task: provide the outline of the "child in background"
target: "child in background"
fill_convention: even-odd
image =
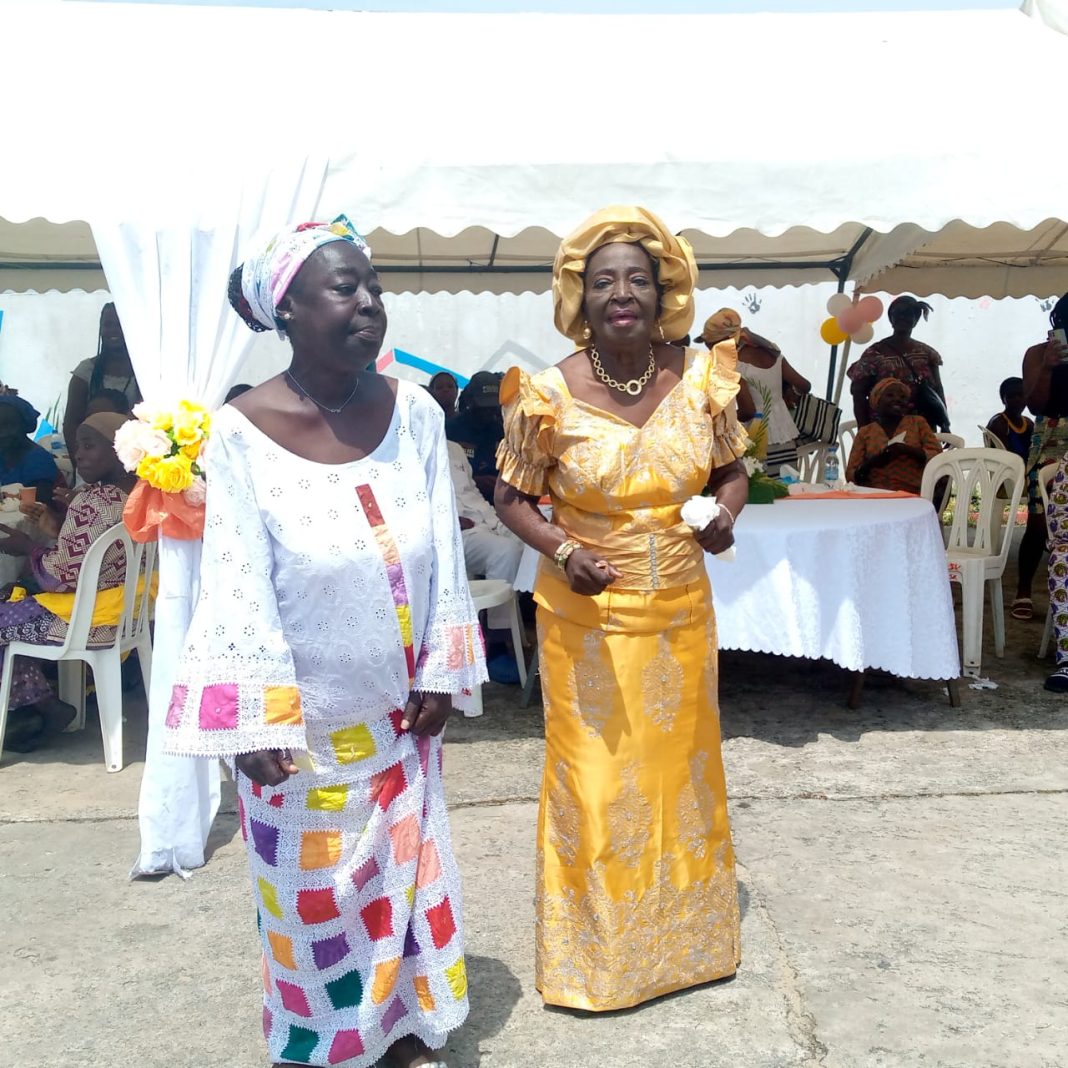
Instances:
[[[1025,399],[1022,377],[1009,377],[1002,382],[998,390],[1005,409],[990,419],[986,428],[1002,442],[1007,450],[1020,456],[1027,466],[1034,429],[1034,422],[1023,414]],[[1019,550],[1018,565],[1018,586],[1016,595],[1010,608],[1010,616],[1025,622],[1033,618],[1034,610],[1031,595],[1031,579],[1037,568],[1046,544],[1046,521],[1041,509],[1041,503],[1036,494],[1034,502],[1029,505],[1027,524]]]
[[[1009,377],[1000,384],[999,391],[1004,410],[991,418],[986,427],[1003,443],[1008,451],[1016,453],[1026,462],[1030,451],[1034,425],[1033,421],[1023,414],[1025,402],[1024,397],[1023,380],[1019,377]]]

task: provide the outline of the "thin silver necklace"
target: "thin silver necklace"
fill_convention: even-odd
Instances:
[[[639,396],[655,372],[656,366],[653,347],[650,345],[648,369],[641,377],[621,382],[610,376],[604,369],[595,344],[590,351],[590,357],[594,371],[598,378],[611,388],[618,390],[632,396]]]
[[[323,403],[310,394],[306,389],[296,378],[290,370],[286,369],[285,374],[303,395],[314,404],[321,409],[332,414],[340,414],[354,398],[361,380],[358,376],[354,387],[348,396],[339,407],[332,407]]]

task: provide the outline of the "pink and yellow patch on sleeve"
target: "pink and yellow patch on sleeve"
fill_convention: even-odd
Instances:
[[[446,632],[447,652],[447,667],[451,670],[459,670],[474,663],[476,654],[476,638],[472,624],[463,624],[448,627]],[[481,642],[480,635],[477,641]]]
[[[411,608],[398,547],[390,529],[385,522],[380,508],[370,485],[363,484],[355,488],[362,508],[374,535],[385,565],[399,626],[409,677],[409,685],[413,685],[415,680],[415,656]]]

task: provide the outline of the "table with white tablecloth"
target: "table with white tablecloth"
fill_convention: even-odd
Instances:
[[[931,503],[918,498],[860,499],[781,500],[771,505],[749,505],[739,516],[735,532],[736,554],[733,562],[706,557],[717,619],[720,648],[829,660],[848,670],[881,669],[901,677],[947,680],[959,677],[960,665],[955,619],[941,532]],[[522,558],[515,585],[518,590],[532,590],[539,558],[529,547]]]

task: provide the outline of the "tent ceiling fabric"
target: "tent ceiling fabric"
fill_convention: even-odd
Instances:
[[[1068,224],[1058,219],[1050,219],[1031,230],[1023,231],[1004,223],[997,223],[985,229],[977,229],[957,221],[948,223],[938,234],[928,234],[921,244],[898,261],[864,279],[864,289],[899,293],[908,292],[923,296],[944,292],[944,277],[952,270],[953,292],[945,295],[976,298],[986,296],[1011,297],[1060,295],[1068,289]]]
[[[983,230],[953,221],[935,235],[907,223],[886,235],[872,234],[860,248],[848,277],[870,291],[973,297],[1048,296],[1068,291],[1068,223],[1049,219],[1029,232],[1001,222]],[[531,228],[511,238],[498,238],[486,228],[474,227],[447,239],[423,227],[399,236],[378,229],[367,235],[387,291],[444,292],[540,292],[549,288],[551,263],[560,238],[541,228]],[[701,266],[700,289],[798,285],[834,280],[829,264],[840,261],[865,233],[860,224],[847,224],[826,235],[801,226],[772,238],[745,228],[723,238],[686,230]],[[0,290],[92,290],[108,288],[87,223],[52,224],[42,219],[14,225],[0,218]]]
[[[404,14],[40,2],[12,5],[0,2],[9,39],[48,40],[49,77],[43,80],[34,49],[11,50],[0,73],[0,87],[34,86],[32,105],[5,114],[5,174],[0,193],[0,286],[25,275],[18,288],[46,289],[49,278],[100,280],[76,264],[96,261],[83,220],[122,217],[160,220],[197,189],[225,188],[236,171],[312,150],[330,159],[318,216],[346,211],[369,236],[391,289],[512,291],[543,288],[558,238],[604,203],[641,202],[694,239],[705,285],[796,284],[834,277],[824,265],[842,257],[869,227],[851,277],[892,282],[895,262],[909,279],[937,272],[939,292],[975,290],[1002,297],[1024,277],[1060,276],[1063,238],[1041,249],[1063,207],[1068,144],[1051,133],[1049,104],[1062,97],[1068,39],[1016,11],[637,16]],[[660,57],[645,86],[618,98],[619,82],[606,95],[589,76],[584,57]],[[360,41],[354,61],[314,47],[288,49],[275,79],[270,58],[284,41]],[[107,101],[106,121],[70,123],[71,101],[89,86],[94,100]],[[962,246],[933,237],[956,219],[970,236]],[[1045,165],[1020,169],[1012,146],[1023,146]],[[487,54],[503,61],[492,79],[456,73],[483,71]],[[704,63],[693,41],[720,41]],[[836,92],[834,70],[851,70],[845,92]],[[1024,254],[1031,272],[1000,265]],[[27,258],[52,270],[13,269]],[[754,55],[768,77],[750,78]],[[223,197],[203,209],[225,214]],[[998,72],[1014,72],[1010,93]]]

